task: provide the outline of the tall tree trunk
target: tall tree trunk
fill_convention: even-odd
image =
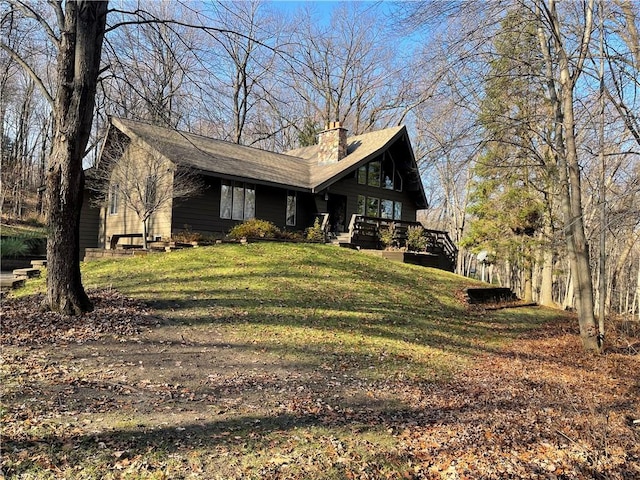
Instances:
[[[571,268],[575,281],[576,304],[581,337],[585,350],[600,351],[597,325],[594,313],[593,288],[587,238],[585,234],[581,196],[581,183],[575,136],[575,124],[573,106],[573,97],[568,88],[564,88],[564,96],[563,100],[564,108],[564,132],[566,147],[566,161],[567,183],[563,185],[562,200],[565,217],[564,221],[567,246],[570,252]]]
[[[540,295],[538,301],[539,304],[545,306],[554,306],[553,293],[553,270],[554,254],[551,248],[544,248],[542,254],[542,268],[540,290]],[[548,239],[552,238],[552,227],[547,222],[544,227],[543,238]]]
[[[54,136],[46,182],[48,222],[49,232],[47,246],[48,267],[46,308],[62,313],[78,315],[92,309],[92,305],[82,286],[79,259],[79,221],[83,197],[84,177],[82,162],[90,134],[107,12],[107,1],[66,1],[65,7],[64,24],[59,47],[57,71],[58,77],[58,87],[54,107]]]
[[[578,79],[582,72],[589,47],[593,23],[593,10],[594,0],[589,0],[584,11],[584,22],[581,38],[576,49],[577,56],[572,63],[566,48],[560,19],[556,7],[556,0],[548,0],[548,5],[543,0],[539,0],[535,6],[541,21],[538,28],[541,50],[545,59],[547,74],[546,80],[553,109],[556,132],[555,137],[557,162],[561,192],[560,201],[563,214],[564,232],[575,296],[581,340],[586,351],[601,351],[603,346],[598,335],[598,328],[594,314],[593,289],[587,239],[585,234],[581,193],[581,181],[575,132],[574,95]],[[544,33],[548,28],[549,37]]]

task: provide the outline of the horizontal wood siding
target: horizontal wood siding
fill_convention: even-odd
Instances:
[[[93,206],[90,202],[90,196],[89,192],[85,190],[80,217],[79,232],[79,244],[80,248],[79,255],[80,260],[84,259],[86,248],[97,248],[99,245],[100,208]]]
[[[220,218],[221,179],[208,176],[205,180],[206,187],[200,195],[181,201],[176,201],[173,210],[172,233],[177,233],[187,228],[192,231],[200,232],[206,235],[221,236],[227,234],[232,227],[242,221]],[[310,193],[298,192],[297,205],[297,223],[296,227],[286,226],[286,203],[287,189],[257,184],[255,185],[256,193],[256,218],[269,221],[282,229],[286,229],[290,231],[303,230],[313,222],[315,211],[313,197]]]
[[[135,211],[125,205],[120,197],[118,204],[118,211],[114,214],[110,214],[108,206],[101,208],[100,218],[101,224],[100,228],[101,232],[99,242],[102,246],[108,246],[112,235],[120,234],[143,233],[143,224]],[[158,237],[164,240],[170,239],[171,229],[171,214],[173,201],[169,201],[150,217],[148,223],[148,233],[149,237]],[[121,161],[127,161],[131,162],[135,165],[145,161],[145,156],[149,154],[144,150],[134,145],[130,144]],[[143,239],[127,239],[126,243],[141,245]],[[173,164],[167,161],[167,169]]]

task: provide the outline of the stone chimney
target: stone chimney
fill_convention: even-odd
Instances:
[[[318,164],[329,164],[338,162],[347,155],[347,130],[341,127],[341,123],[337,121],[335,122],[329,122],[327,129],[319,133],[318,140],[319,147],[318,154]]]

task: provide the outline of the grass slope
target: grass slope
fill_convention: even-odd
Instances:
[[[112,289],[146,302],[162,320],[160,324],[136,334],[103,336],[96,340],[3,347],[3,398],[4,472],[17,478],[438,478],[438,468],[454,468],[457,444],[466,452],[465,440],[476,438],[452,424],[457,416],[473,415],[464,425],[482,436],[487,428],[474,400],[502,386],[484,378],[471,380],[475,392],[469,396],[463,384],[450,382],[466,369],[483,374],[482,359],[497,354],[517,339],[533,337],[536,330],[557,320],[557,313],[546,309],[523,309],[473,313],[460,301],[462,290],[473,282],[442,271],[393,263],[361,253],[322,245],[259,243],[244,245],[222,245],[121,260],[106,260],[83,265],[84,285]],[[511,401],[494,405],[496,414],[524,416],[528,406]],[[117,302],[107,313],[99,303],[92,319],[117,315]],[[512,472],[532,471],[530,465],[514,458]],[[467,478],[497,478],[471,467]],[[44,283],[35,281],[21,295],[41,289]],[[510,381],[509,399],[522,398]],[[65,325],[65,338],[72,337],[75,330]],[[436,433],[452,443],[434,441]],[[448,458],[444,467],[436,459]],[[484,462],[491,467],[493,456]]]
[[[503,341],[544,321],[544,315],[527,311],[508,313],[508,323],[499,314],[493,317],[470,317],[460,300],[463,289],[474,282],[443,271],[393,263],[357,252],[320,245],[263,243],[245,245],[225,245],[132,259],[123,264],[121,260],[87,264],[84,272],[85,284],[99,286],[109,285],[126,294],[144,300],[165,317],[204,331],[215,325],[236,341],[250,341],[257,349],[278,346],[278,350],[294,360],[320,366],[328,355],[339,356],[353,368],[357,366],[361,375],[383,377],[390,375],[428,380],[448,375],[478,352],[480,346]],[[370,356],[379,357],[371,363]]]

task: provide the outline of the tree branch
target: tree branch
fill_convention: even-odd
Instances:
[[[0,42],[0,47],[4,50],[23,68],[36,84],[39,88],[43,94],[50,105],[53,106],[54,100],[52,96],[47,89],[43,82],[40,78],[35,72],[14,50],[3,42]]]
[[[28,17],[33,19],[37,21],[43,28],[46,34],[52,41],[56,47],[59,47],[60,40],[59,38],[46,20],[29,5],[20,0],[10,0],[12,7],[18,9]],[[62,27],[64,24],[64,16],[63,20]],[[59,17],[57,21],[60,21]]]

